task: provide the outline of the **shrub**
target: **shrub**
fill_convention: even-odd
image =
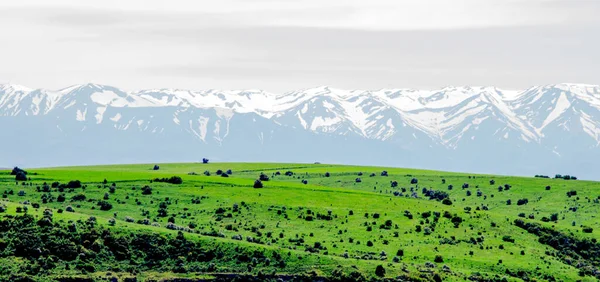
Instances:
[[[23,190],[21,190],[18,192],[18,196],[25,196],[26,194],[27,193]]]
[[[391,184],[392,189],[393,188],[398,186],[398,182],[396,181],[392,181]]]
[[[447,205],[452,205],[452,201],[448,198],[444,198],[446,199],[442,200],[442,204]]]
[[[375,274],[379,277],[384,277],[386,272],[385,268],[381,265],[379,265],[376,267]]]
[[[219,175],[223,174],[223,171],[220,169],[219,168],[216,172],[217,175]]]
[[[557,221],[558,219],[558,215],[557,213],[553,213],[552,215],[551,213],[550,220],[553,221]]]
[[[384,170],[384,171],[381,172],[381,176],[388,176],[388,172]]]
[[[159,170],[159,166],[158,165],[154,165],[153,170]]]
[[[203,164],[207,164],[209,161],[209,159],[205,158],[203,158],[202,161]]]
[[[69,205],[70,206],[68,206],[64,209],[68,212],[74,212],[74,211],[73,207]]]
[[[82,193],[78,194],[72,197],[71,201],[84,201],[86,198],[85,194],[80,194]]]
[[[232,170],[230,169],[229,168],[226,172],[226,174],[231,175],[232,175]]]
[[[591,227],[583,227],[582,231],[585,233],[591,233],[593,232],[593,228]]]
[[[223,173],[222,172],[221,177],[229,177],[229,174],[225,173]]]
[[[169,178],[156,178],[155,177],[154,182],[164,182],[172,184],[182,184],[183,182],[182,178],[178,176],[173,176]]]
[[[495,179],[494,181],[493,179],[489,181],[490,185],[494,185],[495,183]]]
[[[510,237],[512,236],[504,235],[506,236],[503,236],[502,240],[506,242],[514,243],[515,242],[514,238]]]
[[[25,173],[22,171],[18,171],[15,177],[16,182],[17,181],[27,181],[27,177]]]
[[[125,219],[125,221],[131,223],[135,222],[135,221],[132,217],[128,216],[126,216]]]
[[[324,176],[326,177],[330,177],[330,173],[328,172],[326,172]]]
[[[309,182],[305,179],[304,178],[301,182],[304,184],[307,184]]]
[[[357,178],[356,177],[355,182],[359,183],[362,182],[361,178]]]
[[[416,178],[412,178],[410,182],[412,184],[417,184],[418,183],[418,179]]]
[[[577,192],[574,190],[570,190],[572,191],[568,191],[567,194],[568,197],[575,196],[577,195]]]
[[[263,188],[263,185],[261,180],[256,180],[254,183],[253,187],[256,188]]]
[[[211,175],[209,171],[207,169],[205,172],[204,170],[204,175],[209,176]]]
[[[116,224],[116,220],[114,218],[110,218],[108,221],[108,224],[111,226],[115,226]]]
[[[107,211],[111,209],[112,209],[112,204],[108,203],[110,202],[104,201],[100,201],[96,204],[99,206],[100,206],[100,210]]]
[[[63,202],[67,199],[66,198],[64,194],[60,194],[59,196],[58,194],[57,201],[58,202]]]
[[[517,205],[524,205],[528,203],[528,199],[524,198],[522,199],[520,199],[517,201]]]
[[[269,181],[269,179],[268,175],[267,175],[263,173],[262,172],[259,176],[259,180],[262,181]]]
[[[78,180],[72,180],[71,182],[70,180],[66,186],[66,188],[81,188],[82,186],[81,182]]]
[[[440,255],[436,255],[434,259],[434,262],[439,263],[443,263],[444,261],[442,256]]]
[[[545,190],[550,190],[551,188],[551,186],[547,186],[546,185]]]
[[[23,174],[27,174],[27,172],[26,171],[19,168],[20,167],[15,166],[11,172],[10,175],[16,175],[20,172],[25,173]]]

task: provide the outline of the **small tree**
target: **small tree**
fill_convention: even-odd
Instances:
[[[256,188],[263,188],[263,185],[261,180],[256,180],[254,183],[253,187]]]
[[[385,268],[381,265],[379,265],[376,267],[375,274],[379,277],[384,277],[386,272]]]
[[[153,170],[159,170],[159,166],[158,165],[154,165]]]
[[[384,171],[381,172],[381,176],[388,176],[388,172],[384,170]]]
[[[417,184],[418,183],[418,179],[416,178],[412,178],[410,182],[412,184]]]
[[[207,164],[209,161],[209,159],[205,158],[203,158],[202,161],[203,164]]]
[[[267,175],[263,173],[262,172],[259,176],[259,180],[262,181],[269,181],[269,179],[268,175]]]
[[[16,173],[15,178],[16,181],[27,181],[27,177],[25,173],[22,171],[20,171]]]

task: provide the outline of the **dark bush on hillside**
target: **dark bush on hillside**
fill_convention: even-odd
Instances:
[[[514,243],[515,241],[515,239],[510,236],[506,235],[504,236],[503,236],[502,240],[506,242],[509,242]]]
[[[223,173],[222,172],[221,177],[229,177],[229,174],[225,173]]]
[[[15,177],[16,182],[17,181],[27,181],[27,177],[25,173],[22,171],[18,171]]]
[[[157,182],[163,182],[173,184],[182,184],[183,182],[182,178],[178,176],[173,176],[169,178],[156,178],[152,181]]]
[[[205,158],[203,158],[202,161],[203,164],[205,164],[209,163],[209,159]]]
[[[59,196],[58,194],[57,201],[58,202],[63,202],[67,199],[66,198],[64,194],[60,194]]]
[[[434,190],[432,189],[428,190],[425,188],[423,188],[423,194],[428,197],[429,197],[430,200],[442,200],[449,197],[448,193],[447,192]]]
[[[226,174],[231,175],[232,175],[232,170],[230,169],[229,168],[226,172]]]
[[[112,204],[108,203],[110,202],[104,201],[100,201],[96,204],[99,206],[100,206],[100,210],[107,211],[111,209],[112,209]]]
[[[294,173],[291,171],[286,171],[285,174],[287,176],[293,176]]]
[[[547,186],[546,185],[545,190],[551,190],[551,186]]]
[[[468,183],[464,183],[462,186],[463,189],[469,188],[469,184]]]
[[[398,182],[396,181],[391,181],[391,187],[394,188],[398,186]]]
[[[145,185],[142,189],[142,194],[144,195],[148,195],[152,194],[152,189],[151,187],[146,185],[146,187]]]
[[[593,228],[591,227],[583,227],[582,231],[585,233],[591,233],[593,232]]]
[[[207,169],[206,172],[205,170],[203,174],[206,176],[210,176],[211,175],[209,171]]]
[[[361,176],[364,174],[362,172],[357,172],[359,173],[356,175]]]
[[[418,179],[416,178],[412,178],[410,182],[412,184],[417,184],[418,183]]]
[[[524,205],[528,203],[528,199],[524,198],[522,199],[520,199],[517,201],[517,205]]]
[[[324,176],[326,177],[330,177],[330,173],[328,172],[326,172]]]
[[[568,191],[566,195],[569,197],[574,196],[578,195],[576,194],[578,193],[574,190],[570,190],[572,191]]]
[[[356,177],[355,182],[359,183],[362,182],[361,178],[357,178]]]
[[[512,202],[509,198],[506,202],[507,205],[511,205],[512,203]]]
[[[549,176],[545,175],[536,175],[533,177],[540,178],[549,178]]]
[[[259,180],[262,181],[269,181],[269,178],[266,174],[262,173],[259,175]]]
[[[263,185],[261,180],[256,180],[254,183],[253,187],[256,188],[263,188]]]
[[[71,200],[72,201],[84,201],[86,198],[87,197],[83,194],[78,194],[74,196],[73,196]]]
[[[495,183],[495,179],[494,181],[493,179],[489,181],[490,185],[494,185]]]
[[[374,177],[377,175],[374,173],[372,173],[368,176],[370,177]]]
[[[81,182],[78,180],[72,180],[71,182],[70,180],[66,186],[66,188],[81,188],[82,186]]]
[[[440,255],[436,255],[434,259],[434,262],[439,263],[443,263],[444,261],[442,256]]]
[[[512,186],[508,184],[505,184],[504,186],[504,190],[509,190]]]
[[[466,196],[471,196],[471,191],[469,190],[466,191]]]
[[[381,176],[388,176],[388,172],[384,170],[384,171],[381,172]]]
[[[308,181],[304,179],[301,181],[303,184],[307,184],[308,182]]]
[[[385,268],[381,265],[376,266],[375,275],[379,277],[384,277],[386,272]]]
[[[453,189],[453,185],[448,185],[448,190],[452,190]]]
[[[219,175],[223,174],[223,171],[220,169],[219,168],[216,172],[217,175]]]
[[[442,204],[447,205],[452,205],[452,201],[448,198],[444,198],[446,199],[442,200]]]
[[[16,175],[20,172],[21,172],[26,175],[28,173],[24,170],[19,168],[20,167],[15,166],[11,172],[10,175]]]
[[[558,215],[557,213],[553,213],[552,215],[551,213],[550,220],[551,221],[557,221],[558,219]]]
[[[158,165],[154,165],[153,170],[159,170],[160,167]]]

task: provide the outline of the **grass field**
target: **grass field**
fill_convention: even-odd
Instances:
[[[51,209],[53,225],[35,230],[49,234],[74,222],[82,224],[92,216],[97,220],[89,229],[107,230],[119,234],[151,234],[173,240],[181,235],[217,255],[208,259],[193,260],[185,256],[163,260],[159,266],[145,263],[149,255],[142,250],[123,259],[111,253],[110,247],[95,249],[74,239],[78,255],[70,259],[53,258],[51,266],[39,261],[53,254],[41,251],[41,255],[21,252],[6,232],[1,240],[0,277],[12,280],[19,273],[40,281],[51,281],[65,277],[86,277],[100,280],[109,276],[122,278],[135,276],[143,280],[157,280],[173,278],[208,279],[227,274],[246,274],[256,277],[286,277],[299,275],[332,279],[343,277],[350,280],[395,278],[400,277],[407,280],[480,281],[595,281],[600,258],[596,241],[599,237],[600,183],[590,181],[481,175],[409,169],[312,164],[234,163],[159,164],[159,170],[153,170],[154,164],[48,168],[27,170],[30,180],[16,182],[10,171],[0,171],[0,193],[6,222],[30,213],[37,220],[43,218],[45,209]],[[182,184],[152,181],[152,179],[181,176]],[[262,172],[269,177],[261,189],[252,187]],[[63,185],[78,179],[84,187],[70,188]],[[217,175],[217,170],[232,170],[228,178]],[[13,222],[11,236],[19,236],[21,231]],[[95,264],[94,268],[76,267],[87,263]],[[250,252],[248,257],[239,257],[241,252]]]

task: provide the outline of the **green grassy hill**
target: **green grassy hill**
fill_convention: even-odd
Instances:
[[[596,216],[600,208],[600,183],[577,180],[476,175],[409,169],[310,164],[236,163],[211,163],[207,164],[159,164],[159,170],[153,170],[153,165],[124,165],[35,169],[27,171],[28,181],[16,181],[10,171],[0,171],[0,191],[3,195],[0,205],[0,280],[51,281],[72,278],[106,279],[113,277],[123,280],[132,277],[148,281],[176,278],[205,279],[321,279],[350,281],[391,278],[419,281],[455,281],[468,279],[480,281],[595,281],[600,275],[600,246],[597,242],[600,229]],[[252,188],[262,172],[268,179],[261,188]],[[181,177],[181,184],[156,181],[173,177]],[[220,169],[229,177],[217,175]]]

